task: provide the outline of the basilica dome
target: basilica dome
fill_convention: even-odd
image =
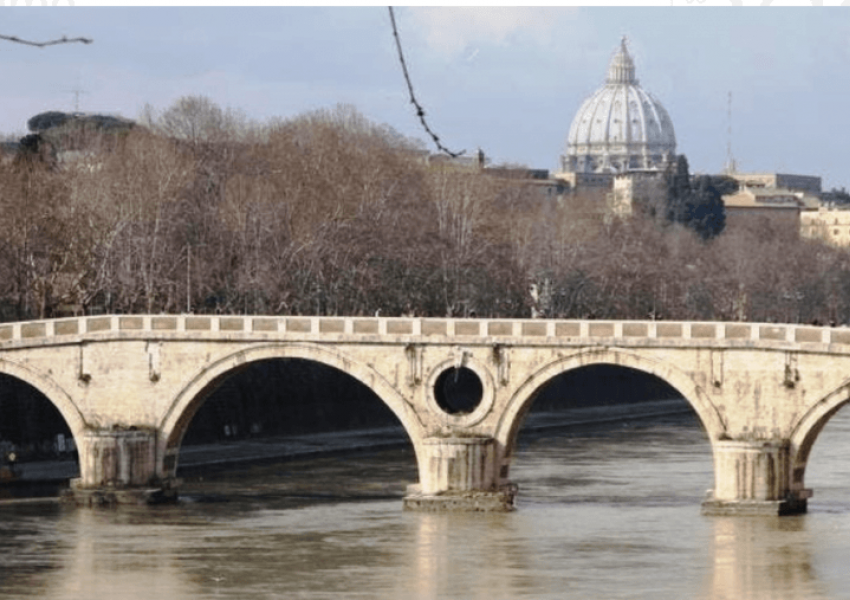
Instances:
[[[624,38],[610,61],[606,83],[582,103],[571,124],[566,146],[566,155],[561,157],[561,169],[566,172],[603,173],[619,173],[636,170],[662,170],[675,158],[676,143],[673,125],[667,112],[658,100],[640,86],[636,77],[634,62],[628,51]]]

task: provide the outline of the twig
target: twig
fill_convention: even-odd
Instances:
[[[85,44],[89,44],[93,42],[93,39],[81,37],[75,38],[68,38],[64,36],[61,38],[44,42],[35,42],[21,39],[15,36],[8,36],[0,34],[0,40],[3,40],[42,48],[48,46],[69,43],[79,42]]]

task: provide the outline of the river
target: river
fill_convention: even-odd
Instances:
[[[428,514],[401,511],[405,485],[416,480],[412,451],[406,448],[379,449],[342,456],[309,457],[187,478],[179,505],[82,511],[55,503],[0,505],[0,599],[120,599],[124,600],[345,598],[560,599],[829,599],[850,597],[850,570],[845,565],[850,547],[850,410],[839,413],[823,432],[812,453],[806,483],[816,491],[807,515],[792,517],[708,517],[700,515],[700,502],[713,481],[709,443],[693,416],[671,416],[589,429],[554,429],[523,433],[511,476],[520,487],[517,511],[505,514]]]

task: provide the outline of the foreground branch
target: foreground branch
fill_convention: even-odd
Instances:
[[[81,37],[75,38],[68,38],[64,36],[61,38],[44,42],[35,42],[27,40],[24,40],[15,36],[8,36],[0,34],[0,40],[8,41],[21,44],[34,46],[42,48],[48,46],[61,44],[78,42],[86,44],[93,43],[93,39]]]

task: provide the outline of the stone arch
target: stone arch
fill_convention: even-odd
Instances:
[[[804,488],[805,471],[810,453],[819,435],[828,422],[845,404],[850,403],[850,379],[846,379],[840,386],[817,402],[801,417],[794,426],[789,437],[791,455],[790,459],[791,473],[790,485],[793,492]]]
[[[17,379],[31,386],[47,398],[50,403],[57,409],[67,424],[70,430],[77,448],[81,448],[81,437],[87,426],[85,419],[69,394],[50,377],[19,363],[0,358],[0,373]]]
[[[712,444],[723,437],[726,428],[722,418],[701,387],[688,375],[672,365],[622,349],[601,348],[583,350],[571,355],[554,360],[531,374],[512,396],[498,424],[495,436],[497,441],[505,449],[505,458],[510,458],[516,446],[517,437],[526,413],[530,408],[537,393],[544,385],[559,375],[578,368],[593,365],[609,365],[626,367],[655,376],[672,386],[685,398],[696,412],[706,431]]]
[[[160,443],[159,457],[175,456],[172,464],[162,464],[163,476],[173,475],[176,471],[176,453],[191,420],[212,389],[225,378],[236,373],[242,368],[259,361],[277,359],[301,359],[315,362],[340,370],[370,388],[398,418],[410,438],[414,451],[418,456],[418,443],[423,437],[423,428],[414,411],[399,392],[382,376],[374,369],[343,354],[337,350],[310,343],[278,343],[259,346],[251,346],[229,354],[206,366],[192,377],[175,396],[158,427]]]

